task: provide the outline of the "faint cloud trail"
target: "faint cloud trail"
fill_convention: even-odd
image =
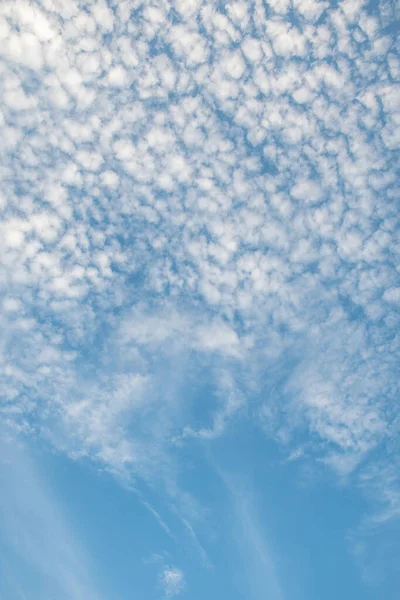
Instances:
[[[2,543],[12,550],[12,554],[17,557],[16,564],[6,564],[10,577],[14,578],[14,570],[19,572],[18,579],[22,581],[22,574],[25,568],[35,567],[40,582],[44,582],[48,587],[56,593],[59,600],[103,600],[103,596],[97,591],[89,566],[90,560],[51,493],[32,458],[20,442],[4,435],[4,430],[0,428],[0,478],[2,485],[0,512],[0,531]],[[16,589],[19,598],[26,598],[20,584]],[[2,584],[0,580],[0,599],[2,596]]]
[[[285,600],[283,588],[278,576],[271,549],[263,534],[263,528],[257,511],[253,491],[246,484],[244,480],[240,480],[221,470],[213,460],[213,465],[223,481],[231,496],[234,514],[238,527],[238,534],[244,565],[244,569],[247,575],[248,592],[253,600]]]

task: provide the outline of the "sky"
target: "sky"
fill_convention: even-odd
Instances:
[[[399,396],[400,334],[399,197],[400,99],[399,8],[396,0],[227,0],[1,0],[0,15],[0,600],[375,600],[397,600],[400,581],[400,416]]]

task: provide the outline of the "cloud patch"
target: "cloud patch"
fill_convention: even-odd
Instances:
[[[182,593],[186,585],[184,574],[181,570],[175,567],[170,566],[166,566],[160,575],[160,582],[163,588],[166,599],[176,597]]]

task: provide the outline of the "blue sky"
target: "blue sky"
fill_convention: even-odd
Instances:
[[[400,110],[399,12],[395,2],[354,0],[253,0],[246,2],[209,2],[201,0],[102,0],[61,2],[57,0],[3,0],[0,4],[0,326],[0,599],[9,600],[168,600],[173,598],[251,600],[396,600],[400,583],[399,320],[400,287],[398,194]]]

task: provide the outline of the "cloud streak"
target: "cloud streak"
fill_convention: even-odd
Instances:
[[[267,597],[273,600],[285,600],[284,589],[278,575],[276,565],[272,551],[265,537],[251,488],[243,481],[239,481],[218,469],[220,475],[229,491],[234,509],[232,514],[236,524],[233,529],[237,533],[236,541],[241,558],[243,571],[246,575],[246,594],[254,600],[260,600]]]
[[[0,526],[2,533],[2,550],[0,560],[1,565],[6,574],[4,586],[9,579],[10,585],[9,591],[0,584],[0,594],[12,593],[14,597],[24,599],[27,594],[35,594],[35,589],[46,589],[53,595],[66,600],[85,598],[89,600],[101,600],[102,596],[97,589],[91,569],[90,560],[44,480],[26,449],[20,442],[10,438],[2,428],[0,471],[2,483],[2,500],[0,512]],[[26,575],[33,566],[36,574],[32,581]],[[13,557],[13,561],[6,560],[6,556]]]

